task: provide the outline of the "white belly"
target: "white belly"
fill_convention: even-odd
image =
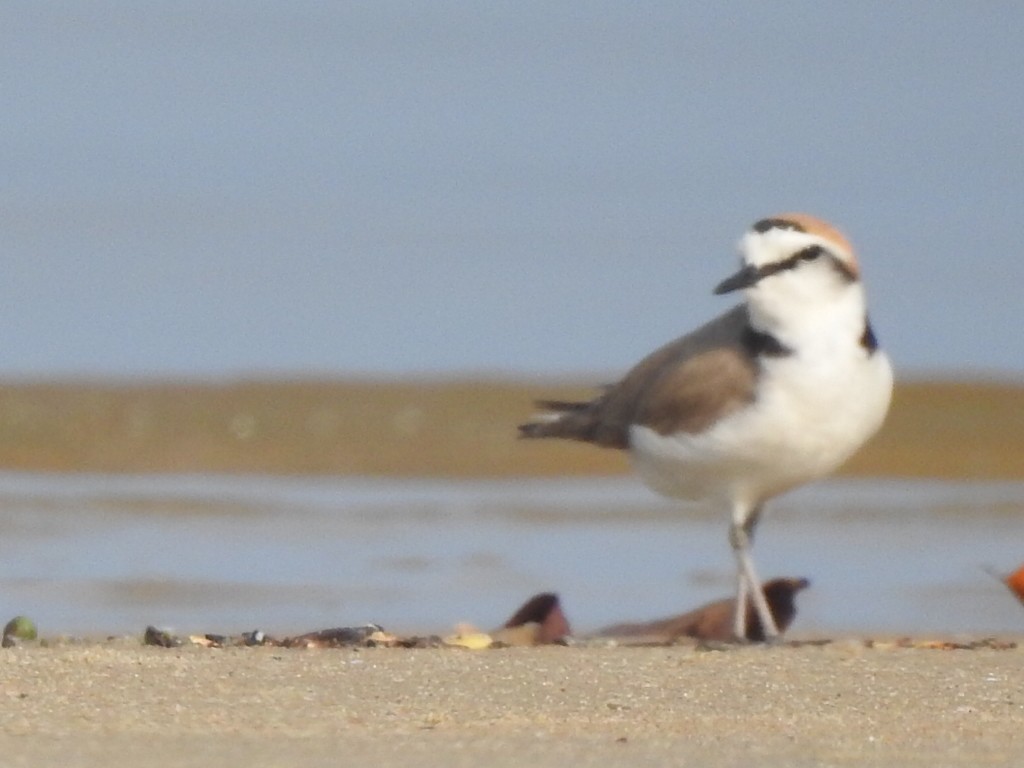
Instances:
[[[717,499],[756,505],[779,493],[833,472],[881,427],[890,402],[893,372],[884,354],[878,352],[870,357],[845,354],[842,358],[811,361],[797,357],[766,360],[754,402],[700,434],[677,433],[663,436],[642,425],[630,428],[630,454],[638,474],[651,488],[667,496],[690,499]]]

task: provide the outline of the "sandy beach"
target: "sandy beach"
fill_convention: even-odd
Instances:
[[[744,766],[1024,765],[1024,650],[1016,646],[955,650],[882,644],[871,648],[859,637],[826,643],[702,650],[690,645],[636,648],[601,645],[499,649],[326,649],[146,647],[137,638],[0,649],[0,745],[7,764],[68,766],[238,764],[251,766],[340,764],[553,767],[675,765]],[[472,383],[431,387],[286,383],[197,386],[23,385],[0,387],[1,467],[36,472],[204,472],[352,476],[487,478],[621,473],[622,458],[560,446],[528,451],[511,437],[539,387],[505,388]],[[849,469],[853,475],[1019,480],[1021,388],[953,385],[902,387],[888,428]],[[152,514],[144,504],[120,523]],[[955,456],[937,446],[962,445]]]
[[[790,766],[905,765],[1019,765],[1024,758],[1024,694],[1019,683],[1023,649],[938,650],[930,648],[866,647],[862,639],[811,645],[700,650],[694,647],[550,647],[470,651],[455,649],[370,649],[292,650],[265,648],[152,648],[127,640],[50,648],[7,648],[0,656],[3,695],[1,744],[8,765],[184,765],[202,762],[256,765],[470,765],[595,766],[633,765]]]

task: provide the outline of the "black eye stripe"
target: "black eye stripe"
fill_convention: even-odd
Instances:
[[[843,261],[834,255],[825,247],[818,245],[811,245],[781,261],[769,263],[757,269],[758,274],[760,279],[786,271],[794,269],[803,262],[812,261],[820,257],[827,256],[833,267],[849,282],[855,282],[857,277]]]
[[[799,260],[812,260],[826,253],[825,249],[817,245],[812,245],[800,251],[791,258]]]
[[[819,245],[811,245],[781,261],[773,264],[766,265],[764,269],[770,274],[796,268],[803,261],[809,261],[828,254],[828,251]]]

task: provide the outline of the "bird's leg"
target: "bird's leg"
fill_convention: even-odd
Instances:
[[[735,605],[733,620],[734,628],[734,637],[738,640],[743,640],[746,636],[746,622],[747,614],[746,607],[749,594],[749,590],[747,577],[742,567],[737,568],[737,581]],[[731,541],[734,537],[730,536]]]
[[[748,536],[742,525],[735,522],[729,528],[729,540],[734,552],[737,562],[737,579],[736,596],[734,604],[733,627],[734,638],[740,642],[746,639],[746,619],[747,615],[746,606],[748,594],[749,581],[742,554],[746,549],[748,542]]]
[[[771,640],[780,635],[764,594],[761,582],[756,573],[750,551],[754,532],[763,507],[759,505],[751,510],[744,507],[734,508],[733,522],[730,528],[730,541],[737,563],[737,593],[734,616],[734,634],[737,640],[746,640],[746,607],[748,594],[753,601],[766,639]]]

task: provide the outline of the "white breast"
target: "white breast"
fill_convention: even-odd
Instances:
[[[684,498],[719,498],[756,504],[793,487],[829,474],[848,458],[882,425],[891,397],[892,373],[889,361],[880,350],[869,356],[859,345],[855,348],[825,346],[788,357],[766,359],[754,400],[748,408],[737,411],[700,434],[660,435],[647,427],[632,427],[630,453],[638,473],[654,490],[669,496]]]

